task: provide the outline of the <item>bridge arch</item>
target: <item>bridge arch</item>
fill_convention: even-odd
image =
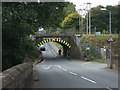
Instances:
[[[66,57],[67,55],[67,50],[71,48],[71,44],[68,42],[62,39],[53,38],[51,39],[45,39],[39,42],[37,45],[39,47],[43,44],[49,42],[54,42],[59,43],[62,47],[63,45],[63,56]]]

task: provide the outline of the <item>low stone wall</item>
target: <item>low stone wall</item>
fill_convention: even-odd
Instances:
[[[6,88],[29,88],[33,81],[33,66],[31,62],[28,62],[20,64],[8,69],[1,73],[0,80],[2,80],[2,87],[0,87],[1,88],[4,90]]]

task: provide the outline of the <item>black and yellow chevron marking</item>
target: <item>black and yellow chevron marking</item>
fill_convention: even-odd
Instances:
[[[37,45],[38,47],[47,42],[53,41],[54,42],[59,42],[67,46],[69,47],[67,48],[71,48],[71,45],[67,42],[65,40],[55,39],[46,39],[42,41],[38,44]]]

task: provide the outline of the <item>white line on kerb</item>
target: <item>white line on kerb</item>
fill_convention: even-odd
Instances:
[[[63,69],[63,71],[67,71],[69,70]]]
[[[96,82],[85,77],[82,76],[80,77],[86,80],[96,84],[98,82]]]
[[[78,75],[75,73],[70,71],[69,73],[73,74],[74,75]]]
[[[111,88],[107,87],[106,86],[107,89],[112,90]]]

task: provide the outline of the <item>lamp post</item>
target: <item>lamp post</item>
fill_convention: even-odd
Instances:
[[[108,11],[109,13],[109,31],[110,35],[112,35],[111,28],[111,11],[106,9],[107,8],[101,8],[100,10]],[[109,66],[111,70],[112,68],[112,50],[111,41],[109,45],[110,51],[109,50],[110,57],[109,61],[110,59],[110,65]]]

